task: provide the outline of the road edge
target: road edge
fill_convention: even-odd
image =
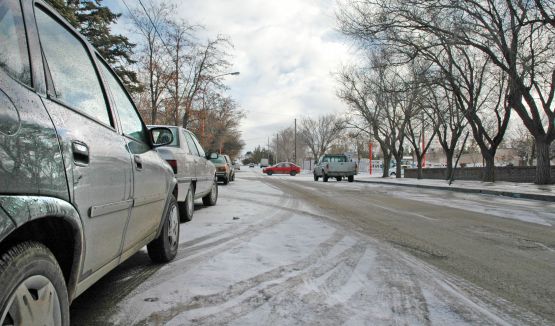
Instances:
[[[401,186],[417,188],[440,190],[445,190],[457,192],[468,193],[491,195],[495,195],[513,198],[522,199],[527,199],[552,202],[555,202],[555,195],[538,194],[517,192],[496,190],[477,188],[478,189],[452,186],[444,185],[446,186],[415,184],[408,183],[388,182],[369,180],[356,180],[355,178],[355,182],[362,183],[377,184],[395,186]]]

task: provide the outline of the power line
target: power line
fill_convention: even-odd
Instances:
[[[173,56],[173,54],[168,47],[153,21],[148,12],[148,11],[141,0],[139,0],[139,3],[154,30],[156,34],[159,38],[164,47],[170,56]],[[127,4],[125,0],[121,0],[122,2],[125,6],[134,20],[138,22],[139,20],[133,13],[130,8]]]

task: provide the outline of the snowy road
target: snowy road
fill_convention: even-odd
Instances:
[[[237,174],[236,182],[220,187],[219,205],[208,208],[198,205],[193,221],[182,225],[180,249],[177,259],[168,265],[151,265],[145,250],[138,253],[83,294],[71,305],[72,324],[157,325],[341,325],[547,325],[555,322],[555,205],[540,202],[343,182],[316,183],[308,176],[260,176],[258,169],[246,169]]]

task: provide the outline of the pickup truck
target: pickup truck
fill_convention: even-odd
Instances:
[[[345,176],[349,182],[354,182],[354,177],[358,172],[358,168],[356,163],[351,161],[346,155],[323,155],[319,160],[315,166],[313,171],[314,177],[314,181],[318,181],[321,176],[323,180],[326,183],[330,177],[334,177],[337,181],[341,181]]]

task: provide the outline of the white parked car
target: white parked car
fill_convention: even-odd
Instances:
[[[156,148],[161,157],[167,161],[173,169],[178,183],[178,193],[177,198],[181,222],[192,220],[194,211],[194,199],[202,198],[204,205],[211,206],[216,204],[218,196],[218,189],[216,175],[216,169],[213,163],[209,161],[202,147],[193,133],[183,128],[174,126],[163,126],[170,129],[173,134],[173,142],[168,145]],[[154,142],[162,142],[164,139],[156,140],[156,134],[153,134]],[[150,128],[159,126],[147,126]]]

